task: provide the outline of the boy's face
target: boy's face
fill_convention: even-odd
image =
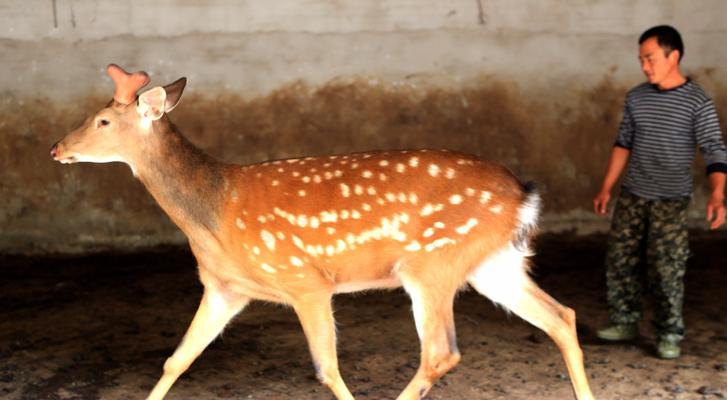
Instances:
[[[679,52],[675,50],[666,55],[664,50],[659,46],[656,36],[646,40],[640,45],[639,54],[639,59],[642,70],[650,83],[658,85],[671,75],[677,69],[679,61]]]

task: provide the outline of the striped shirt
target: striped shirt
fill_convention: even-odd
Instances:
[[[693,187],[691,168],[695,155],[695,147],[698,146],[707,164],[707,173],[718,172],[727,172],[727,150],[723,141],[718,118],[713,102],[700,86],[688,79],[683,85],[667,90],[661,90],[655,85],[644,83],[630,90],[626,97],[623,116],[615,145],[630,150],[627,172],[623,184],[623,189],[638,196],[648,199],[672,199],[691,196]]]

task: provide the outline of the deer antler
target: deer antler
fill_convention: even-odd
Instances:
[[[130,74],[116,64],[110,64],[107,68],[107,74],[111,77],[115,84],[115,93],[113,98],[118,102],[124,104],[131,104],[136,98],[136,92],[149,83],[150,79],[146,72],[142,71],[138,71]]]

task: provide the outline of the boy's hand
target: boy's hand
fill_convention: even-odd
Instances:
[[[597,194],[593,201],[594,205],[594,212],[599,215],[606,215],[608,211],[608,204],[610,200],[611,195],[609,191],[603,190]]]
[[[722,225],[725,221],[725,215],[724,198],[723,196],[715,195],[713,194],[710,198],[707,203],[707,219],[710,223],[710,229],[715,229]]]

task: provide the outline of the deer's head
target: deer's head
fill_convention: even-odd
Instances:
[[[150,82],[148,75],[142,71],[129,74],[117,65],[112,64],[107,67],[107,72],[115,84],[115,93],[113,99],[102,109],[86,119],[84,123],[53,146],[50,155],[57,161],[63,163],[90,162],[101,163],[119,161],[132,165],[134,155],[154,129],[155,124],[169,124],[164,114],[170,111],[178,104],[186,84],[186,78],[181,78],[165,87],[157,86],[142,93],[137,97],[136,93]]]

